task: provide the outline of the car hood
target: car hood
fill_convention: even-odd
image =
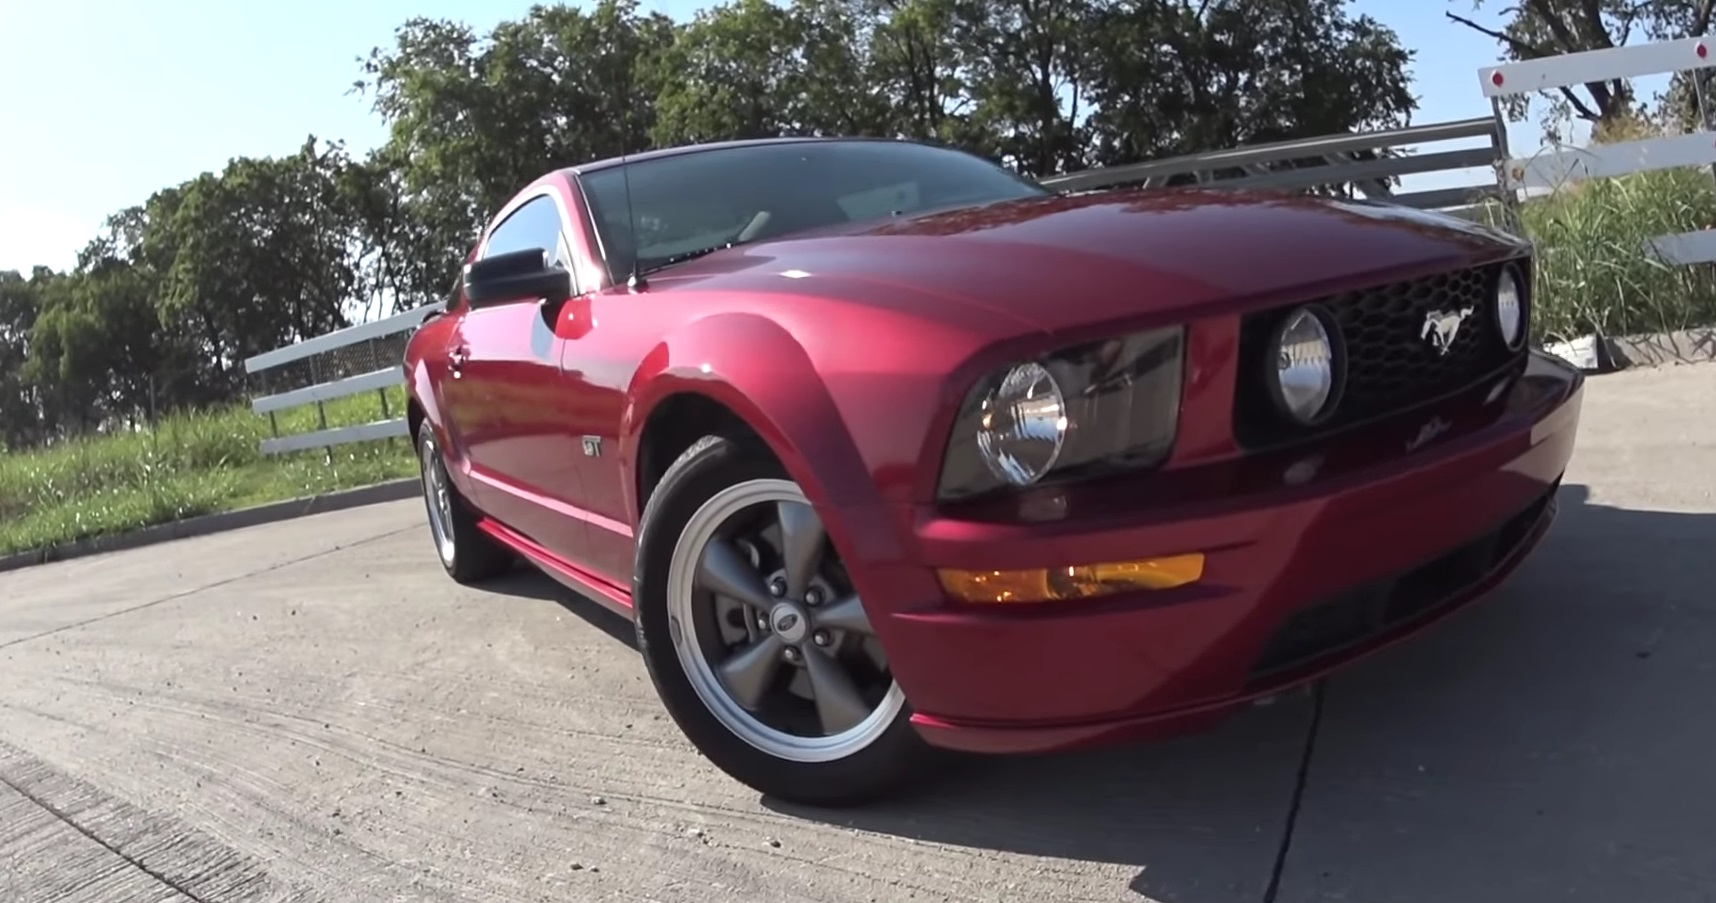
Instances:
[[[1353,284],[1490,261],[1520,253],[1521,243],[1505,234],[1454,217],[1374,203],[1229,191],[1193,189],[1119,192],[1037,198],[831,228],[736,247],[660,272],[650,283],[663,289],[788,290],[781,277],[788,276],[795,292],[814,294],[819,277],[868,280],[877,294],[907,286],[946,302],[979,307],[1053,333],[1095,324],[1197,312],[1203,315],[1339,291]],[[895,300],[878,297],[875,302],[896,308]]]

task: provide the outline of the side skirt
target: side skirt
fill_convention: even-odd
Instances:
[[[535,542],[492,519],[485,517],[478,522],[478,529],[524,557],[549,576],[571,589],[593,599],[607,608],[629,619],[633,617],[634,608],[629,589],[614,584],[550,552]]]

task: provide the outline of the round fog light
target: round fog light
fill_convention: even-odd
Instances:
[[[976,440],[981,457],[994,475],[1012,485],[1023,486],[1036,482],[1053,467],[1063,447],[1068,427],[1064,396],[1052,374],[1039,363],[1025,363],[1010,370],[985,400]]]
[[[1520,281],[1515,267],[1509,266],[1502,271],[1498,282],[1494,310],[1497,327],[1501,337],[1509,350],[1517,350],[1524,339],[1524,307]]]
[[[1311,425],[1333,411],[1337,377],[1334,342],[1322,316],[1312,308],[1302,307],[1292,312],[1276,331],[1272,349],[1275,365],[1272,387],[1276,402],[1284,412],[1301,424]]]

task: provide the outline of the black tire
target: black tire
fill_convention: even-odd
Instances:
[[[711,435],[698,440],[669,467],[649,500],[641,519],[633,583],[637,640],[658,695],[683,733],[708,760],[733,778],[767,796],[798,803],[830,807],[861,805],[890,794],[924,773],[936,757],[909,723],[911,709],[907,703],[870,744],[844,758],[813,763],[778,757],[749,742],[722,723],[693,686],[680,657],[670,625],[668,587],[672,558],[689,521],[702,505],[724,489],[753,480],[789,480],[787,474],[766,448],[751,438]]]
[[[432,541],[446,573],[459,584],[473,584],[505,572],[515,563],[512,553],[477,527],[477,514],[446,476],[444,460],[431,425],[426,421],[419,426],[416,442],[420,467],[420,478]],[[437,468],[447,497],[448,509],[444,516],[438,516],[432,469]]]

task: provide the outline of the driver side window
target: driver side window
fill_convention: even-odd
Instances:
[[[546,250],[549,265],[562,265],[565,261],[564,243],[562,239],[562,226],[558,208],[551,196],[539,195],[519,207],[494,229],[482,254],[484,258],[494,255],[536,248]]]

